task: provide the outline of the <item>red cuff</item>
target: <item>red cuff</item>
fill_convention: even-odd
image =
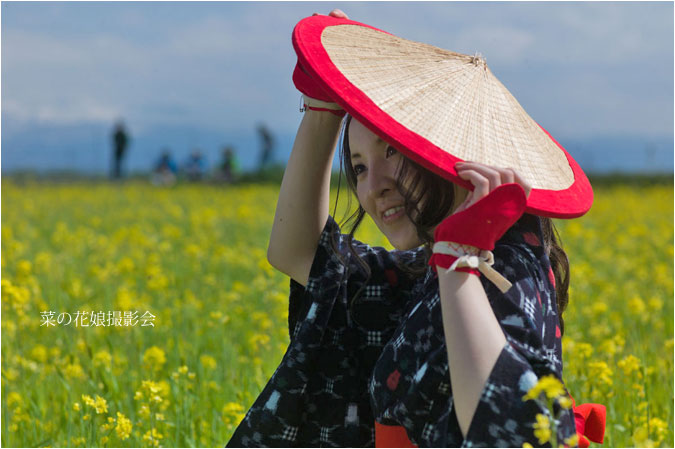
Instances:
[[[304,106],[308,109],[315,111],[329,112],[339,117],[343,117],[346,113],[346,111],[342,110],[337,110],[324,108],[310,107],[305,104]]]

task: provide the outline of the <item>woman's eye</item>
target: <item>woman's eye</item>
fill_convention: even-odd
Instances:
[[[365,166],[361,164],[358,164],[353,167],[353,169],[354,171],[357,176],[365,170]]]
[[[386,152],[386,157],[389,157],[397,153],[397,150],[391,146],[388,146]]]

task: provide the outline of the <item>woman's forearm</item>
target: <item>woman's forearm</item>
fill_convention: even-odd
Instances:
[[[307,110],[299,127],[290,157],[284,173],[269,243],[267,256],[271,264],[300,283],[306,285],[319,237],[328,217],[329,203],[330,177],[335,146],[341,123],[340,118],[330,113]]]
[[[461,432],[466,437],[485,384],[506,342],[505,336],[494,314],[479,278],[471,274],[454,271],[448,273],[446,269],[437,266],[438,273],[443,325],[446,342],[454,405]]]

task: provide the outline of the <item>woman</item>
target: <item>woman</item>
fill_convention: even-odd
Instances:
[[[333,153],[344,113],[298,65],[293,82],[305,96],[306,108],[283,179],[268,251],[268,261],[291,278],[289,325],[291,341],[284,359],[232,437],[227,446],[333,446],[352,447],[371,446],[384,444],[393,435],[395,444],[425,447],[539,445],[532,425],[543,410],[534,402],[521,399],[544,374],[562,378],[561,339],[563,328],[561,315],[567,300],[568,267],[566,257],[556,241],[551,221],[523,213],[530,187],[516,171],[467,162],[457,165],[458,175],[475,186],[471,193],[411,162],[357,121],[346,116],[342,144],[342,160],[349,184],[360,202],[350,234],[343,234],[329,213],[329,184]],[[352,239],[353,231],[367,213],[397,250],[372,247]],[[573,411],[556,405],[557,439],[561,444],[576,435]],[[487,251],[494,251],[493,271],[474,262]],[[331,16],[347,18],[343,12],[333,10]]]

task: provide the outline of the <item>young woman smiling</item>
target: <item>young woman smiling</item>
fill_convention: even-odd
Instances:
[[[406,157],[364,124],[344,112],[299,63],[292,78],[304,97],[306,108],[283,179],[268,249],[268,262],[291,278],[289,317],[290,345],[280,365],[235,432],[227,446],[448,447],[541,445],[536,430],[537,416],[547,413],[534,401],[523,401],[523,396],[546,374],[562,380],[562,313],[567,303],[568,264],[550,219],[524,213],[532,187],[518,171],[469,161],[456,164],[457,175],[474,186],[471,191],[438,176]],[[329,185],[333,155],[338,142],[348,186],[355,193],[359,208],[350,218],[351,230],[345,235],[329,213]],[[390,251],[354,240],[354,232],[367,213],[396,250]],[[575,445],[576,431],[573,410],[555,403],[557,441]],[[347,18],[340,10],[333,10],[331,17]]]

